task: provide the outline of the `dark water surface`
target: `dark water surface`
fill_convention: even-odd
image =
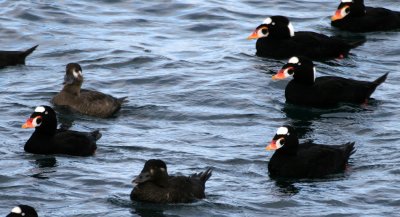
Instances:
[[[346,106],[326,111],[306,109],[285,104],[284,91],[287,81],[271,82],[271,77],[286,61],[255,57],[255,41],[244,40],[268,15],[282,14],[289,16],[296,30],[311,30],[331,35],[349,35],[331,28],[329,21],[339,1],[305,0],[282,0],[142,1],[0,1],[0,50],[20,50],[39,44],[38,48],[27,60],[26,66],[8,67],[0,71],[0,100],[1,104],[0,141],[1,166],[0,171],[0,215],[4,216],[14,206],[21,203],[35,206],[41,216],[306,216],[397,216],[400,210],[400,126],[399,122],[400,94],[399,83],[400,32],[368,33],[366,43],[353,51],[349,58],[316,63],[319,75],[334,75],[371,81],[386,72],[391,72],[387,81],[377,89],[370,104],[366,107]],[[98,152],[92,157],[43,156],[25,153],[22,147],[33,131],[20,128],[37,105],[46,104],[61,89],[65,66],[68,62],[79,62],[83,68],[86,88],[100,90],[118,97],[129,96],[129,101],[114,119],[100,119],[58,111],[60,123],[72,123],[72,129],[85,131],[100,129],[104,135],[98,143]],[[355,141],[357,148],[346,173],[319,180],[275,181],[268,177],[267,164],[272,154],[264,149],[281,124],[291,124],[298,127],[302,139],[310,139],[320,143],[333,144]],[[145,159],[160,158],[166,161],[170,173],[180,172],[186,174],[200,171],[209,166],[214,168],[213,176],[207,183],[207,199],[192,204],[162,205],[135,203],[130,202],[131,180],[141,171]],[[367,0],[367,4],[400,10],[398,0]]]

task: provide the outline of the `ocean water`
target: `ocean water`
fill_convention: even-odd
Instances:
[[[397,216],[400,210],[400,170],[399,87],[400,31],[363,34],[368,42],[354,50],[347,59],[316,62],[318,75],[333,75],[363,80],[372,80],[389,71],[388,80],[377,89],[368,106],[343,106],[328,110],[309,109],[285,104],[284,89],[288,81],[272,81],[271,76],[277,72],[286,61],[255,57],[255,42],[245,39],[267,16],[281,14],[290,18],[296,30],[310,30],[330,35],[355,36],[330,27],[330,18],[340,1],[304,0],[237,0],[185,1],[181,0],[147,1],[88,1],[12,1],[0,1],[0,50],[23,50],[39,43],[37,50],[27,58],[26,66],[8,67],[0,70],[0,109],[2,116],[0,123],[0,196],[0,215],[4,216],[17,204],[28,204],[35,207],[41,216],[312,216]],[[118,97],[128,96],[129,101],[115,117],[107,119],[95,118],[58,110],[59,123],[70,124],[74,130],[88,131],[99,128],[104,135],[98,142],[98,151],[93,157],[47,156],[24,153],[23,146],[33,131],[20,128],[37,105],[49,105],[50,99],[61,89],[66,63],[80,62],[85,77],[84,88],[99,90]],[[328,144],[339,144],[351,141],[356,142],[357,151],[352,157],[345,173],[317,180],[273,180],[268,175],[267,164],[273,153],[265,151],[264,146],[274,137],[277,127],[288,123],[298,128],[301,139]],[[141,170],[145,161],[152,158],[159,158],[165,161],[171,174],[191,174],[212,166],[214,173],[206,185],[206,199],[190,204],[158,205],[130,201],[131,181]],[[366,0],[367,5],[385,7],[400,11],[398,0]]]

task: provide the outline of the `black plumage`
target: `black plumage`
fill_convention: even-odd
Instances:
[[[83,81],[82,69],[80,65],[76,63],[69,63],[66,67],[66,73],[64,79],[64,86],[62,90],[50,101],[57,106],[63,106],[83,114],[92,116],[105,118],[111,116],[120,110],[122,104],[127,98],[116,98],[110,95],[99,92],[98,91],[82,89],[81,88]]]
[[[330,145],[316,144],[308,142],[300,144],[294,128],[290,126],[284,126],[279,128],[276,135],[266,149],[275,151],[268,164],[268,169],[270,176],[280,178],[320,178],[330,174],[338,173],[344,171],[348,162],[349,157],[355,152],[354,147],[354,142],[342,144],[343,145]]]
[[[20,205],[18,206],[13,208],[9,214],[5,217],[38,217],[38,215],[36,211],[33,207],[26,205]]]
[[[133,181],[136,185],[130,195],[131,199],[133,200],[158,203],[187,203],[192,202],[197,199],[205,198],[205,184],[212,174],[211,168],[207,169],[206,171],[188,176],[172,176],[168,175],[166,164],[162,160],[152,159],[146,162],[142,171]]]
[[[33,52],[38,46],[39,45],[37,45],[33,47],[24,51],[0,51],[0,68],[2,68],[8,66],[12,66],[20,64],[25,64],[25,60],[27,56]]]
[[[24,149],[27,152],[37,154],[62,154],[78,156],[89,156],[94,154],[97,148],[96,141],[101,138],[101,134],[98,130],[91,132],[81,132],[64,129],[57,129],[57,120],[55,111],[50,106],[38,106],[30,117],[22,127],[25,128],[35,128],[34,132],[25,144]]]
[[[330,37],[323,34],[307,31],[294,32],[293,26],[287,18],[283,16],[272,16],[264,20],[264,23],[257,27],[253,34],[248,37],[248,39],[257,39],[256,46],[258,56],[277,58],[288,58],[294,56],[305,56],[311,59],[343,58],[348,55],[349,51],[353,48],[364,42],[365,41],[357,41],[349,43],[335,37]]]
[[[292,57],[272,79],[282,79],[293,76],[293,79],[288,84],[285,89],[285,97],[287,102],[293,104],[324,108],[325,107],[332,107],[336,106],[340,103],[350,103],[361,104],[366,103],[376,88],[386,80],[388,73],[383,75],[374,81],[362,81],[332,76],[325,76],[316,78],[314,65],[312,61],[304,57]]]
[[[340,29],[353,32],[361,32],[384,31],[398,29],[400,29],[400,12],[394,11],[384,8],[366,7],[363,0],[353,0],[351,1],[341,2],[337,10],[331,19],[331,25]]]

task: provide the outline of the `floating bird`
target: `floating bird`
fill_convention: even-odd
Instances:
[[[36,211],[33,207],[26,205],[20,205],[15,207],[11,210],[11,212],[5,217],[38,217],[38,215]]]
[[[2,68],[8,66],[12,66],[20,64],[25,64],[25,60],[27,56],[33,52],[38,46],[38,45],[35,46],[25,51],[0,51],[0,68]]]

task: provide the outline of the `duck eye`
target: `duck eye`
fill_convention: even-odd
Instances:
[[[268,30],[267,29],[262,29],[261,31],[263,35],[264,33],[264,35],[268,33]]]
[[[348,13],[350,12],[350,8],[348,6],[345,10],[345,13],[349,14]]]
[[[293,75],[294,74],[294,70],[293,69],[289,69],[288,72],[289,75]]]
[[[39,118],[35,118],[37,119],[35,120],[37,125],[41,124],[42,122],[42,118],[38,117]]]

